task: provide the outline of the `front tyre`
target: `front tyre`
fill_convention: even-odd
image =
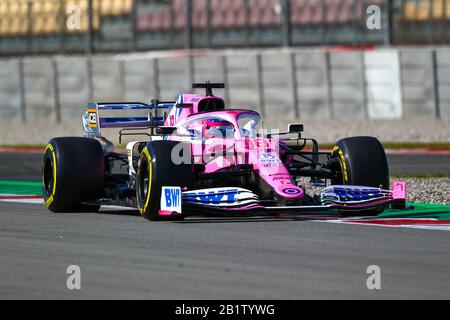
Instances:
[[[92,139],[75,137],[65,137],[51,139],[46,148],[44,154],[42,169],[42,186],[45,206],[52,212],[75,212],[98,211],[99,206],[86,204],[83,202],[94,202],[103,194],[105,171],[105,165],[102,147],[98,141]]]
[[[332,158],[336,159],[337,166],[336,168],[337,176],[331,183],[338,185],[351,185],[372,187],[389,189],[389,171],[387,159],[384,148],[378,139],[371,137],[366,137],[354,137],[342,139],[337,142],[332,152]]]
[[[140,157],[136,180],[136,192],[138,208],[142,216],[152,221],[165,220],[179,220],[185,218],[179,215],[165,216],[160,216],[159,212],[161,208],[161,193],[162,187],[173,187],[190,188],[192,185],[192,168],[191,164],[176,164],[173,162],[172,155],[175,147],[182,152],[189,152],[189,155],[184,155],[178,154],[183,158],[187,158],[191,159],[190,152],[190,146],[189,144],[172,141],[152,141],[144,148]],[[178,148],[183,144],[184,148]]]

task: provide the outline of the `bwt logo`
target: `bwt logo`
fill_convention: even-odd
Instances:
[[[213,192],[205,193],[207,192],[187,193],[183,196],[183,200],[190,201],[199,201],[203,203],[214,204],[220,204],[225,197],[228,204],[230,204],[235,202],[238,190],[222,190],[224,191]]]
[[[177,207],[181,204],[181,191],[180,189],[172,188],[167,188],[163,191],[165,192],[165,197],[166,205],[168,208],[172,208]]]

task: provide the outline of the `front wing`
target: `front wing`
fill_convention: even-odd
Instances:
[[[393,182],[393,191],[376,188],[353,186],[331,186],[322,190],[320,203],[316,205],[286,206],[280,206],[268,207],[261,204],[257,195],[246,189],[240,188],[217,188],[188,191],[182,192],[179,187],[163,187],[161,199],[161,206],[160,215],[210,215],[246,216],[251,215],[277,215],[285,213],[292,215],[324,215],[348,213],[360,214],[366,211],[378,210],[382,211],[389,206],[404,207],[406,200],[406,184],[402,182]]]

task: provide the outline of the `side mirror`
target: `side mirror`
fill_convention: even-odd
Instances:
[[[289,124],[288,127],[288,132],[291,133],[302,133],[304,130],[304,125],[302,124]]]
[[[185,103],[181,104],[177,104],[176,107],[179,108],[192,108],[193,106],[193,104],[191,103]]]

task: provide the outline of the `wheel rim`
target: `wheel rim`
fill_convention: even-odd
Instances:
[[[53,189],[54,180],[53,169],[53,164],[52,160],[48,157],[47,157],[44,164],[43,177],[43,184],[44,194],[47,198],[51,196]]]
[[[149,188],[149,166],[148,162],[146,158],[141,159],[141,164],[139,172],[138,186],[139,204],[140,208],[144,207],[145,200],[147,199]]]
[[[337,160],[333,167],[333,169],[337,174],[337,179],[334,179],[331,181],[333,185],[344,185],[344,180],[343,175],[344,177],[343,170],[343,165],[341,160],[339,156],[338,155],[334,155],[334,158]]]

